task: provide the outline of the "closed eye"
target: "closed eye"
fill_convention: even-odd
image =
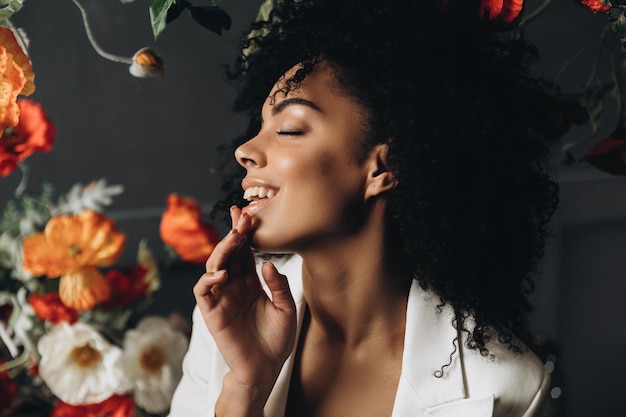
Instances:
[[[281,135],[294,136],[298,136],[303,135],[303,132],[301,131],[292,131],[288,130],[282,131],[278,130],[280,131],[277,131],[277,134]]]

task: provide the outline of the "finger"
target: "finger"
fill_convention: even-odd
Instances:
[[[262,266],[262,271],[263,277],[271,293],[273,305],[282,310],[295,310],[295,304],[292,296],[287,278],[285,275],[279,273],[275,266],[271,262],[265,261]]]
[[[241,242],[242,236],[236,229],[232,229],[215,247],[205,264],[206,272],[211,273],[226,268],[226,264],[229,257],[237,248]]]
[[[231,228],[233,229],[237,228],[237,224],[239,221],[241,217],[241,209],[234,205],[230,207],[231,224]]]
[[[226,270],[221,270],[211,273],[206,273],[201,276],[193,288],[193,292],[197,302],[202,310],[213,308],[215,304],[219,301],[220,286],[226,282],[228,278],[228,274]]]

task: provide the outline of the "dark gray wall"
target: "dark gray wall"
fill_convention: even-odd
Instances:
[[[237,134],[242,123],[227,112],[233,92],[223,79],[220,66],[233,60],[237,37],[254,17],[260,1],[224,0],[221,5],[233,18],[233,28],[221,38],[198,26],[186,14],[170,25],[156,43],[152,38],[147,10],[149,1],[141,0],[125,6],[114,0],[85,0],[95,35],[104,49],[112,53],[129,56],[142,46],[155,46],[165,59],[165,77],[139,80],[129,75],[125,65],[110,62],[98,56],[88,43],[77,7],[69,0],[28,0],[13,21],[25,29],[31,40],[31,55],[36,75],[37,90],[31,98],[42,103],[59,130],[54,151],[29,158],[32,189],[36,191],[43,180],[51,182],[63,193],[74,183],[105,177],[111,182],[125,185],[126,193],[116,198],[110,212],[118,221],[118,226],[130,236],[124,262],[132,262],[136,241],[144,236],[162,257],[157,225],[168,193],[177,192],[193,196],[208,206],[219,197],[218,181],[213,172],[216,146]],[[626,325],[622,318],[626,299],[626,179],[609,176],[584,165],[558,169],[557,177],[561,185],[562,207],[555,220],[554,235],[536,292],[533,329],[558,346],[555,384],[563,388],[563,395],[554,402],[554,416],[625,416],[626,404],[624,374],[626,367],[622,354],[626,351]],[[541,69],[548,74],[597,34],[605,20],[579,7],[574,0],[555,0],[546,14],[529,26],[530,36],[538,45],[543,56]],[[152,310],[164,313],[174,309],[188,316],[193,305],[191,286],[203,268],[177,264],[164,275],[163,289]],[[567,88],[577,88],[585,82],[596,53],[583,54],[564,81]],[[19,179],[18,173],[0,180],[0,203],[10,197]],[[597,138],[610,133],[615,114],[606,115]],[[590,135],[588,126],[570,131],[565,141]],[[583,143],[574,150],[579,156],[590,143]],[[531,11],[541,0],[527,1]]]

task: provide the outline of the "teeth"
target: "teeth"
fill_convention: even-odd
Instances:
[[[245,190],[243,198],[249,201],[265,198],[270,198],[274,197],[276,193],[275,190],[269,189],[259,186],[254,186],[256,187],[251,187]]]

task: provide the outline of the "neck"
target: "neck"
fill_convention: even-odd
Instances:
[[[393,262],[386,250],[382,215],[370,217],[365,225],[357,234],[333,239],[331,244],[317,245],[317,248],[303,251],[301,255],[303,259],[303,284],[304,294],[311,316],[311,325],[316,326],[329,340],[351,346],[357,346],[377,337],[387,338],[390,343],[395,343],[394,336],[403,337],[408,293],[408,286],[402,287],[398,282],[398,272],[393,266]]]

